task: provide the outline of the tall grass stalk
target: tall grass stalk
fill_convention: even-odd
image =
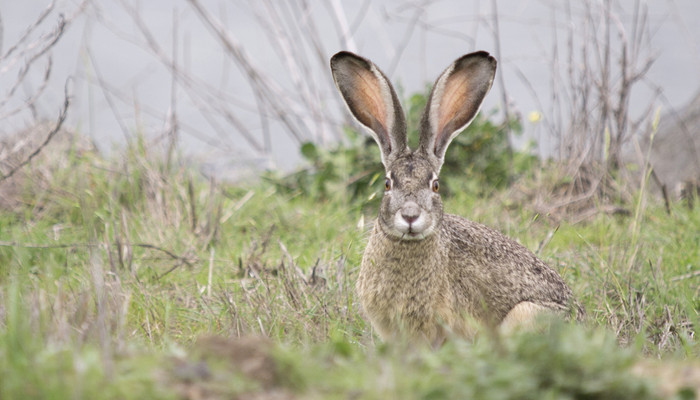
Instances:
[[[660,115],[660,106],[656,111],[653,119],[651,123],[651,130],[648,149],[644,161],[643,173],[641,175],[640,189],[637,198],[634,215],[632,220],[631,231],[631,242],[632,254],[629,256],[627,272],[629,273],[635,264],[639,248],[639,241],[640,231],[642,223],[643,211],[646,205],[647,190],[647,186],[652,173],[652,167],[650,162],[652,146],[654,141],[655,136],[658,130]]]

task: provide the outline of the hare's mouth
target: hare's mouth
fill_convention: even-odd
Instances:
[[[434,229],[430,228],[420,232],[412,230],[408,231],[402,231],[398,229],[389,227],[384,227],[383,230],[390,236],[397,240],[402,241],[419,241],[427,238],[433,233]]]
[[[432,230],[428,229],[429,230],[418,232],[410,231],[405,233],[401,235],[400,240],[415,241],[423,240],[423,239],[427,238]]]
[[[416,232],[410,231],[404,236],[407,236],[409,238],[414,238],[418,239],[419,238],[423,238],[424,235],[423,232]]]
[[[410,218],[406,218],[406,216],[401,214],[401,212],[397,212],[394,217],[392,229],[394,236],[401,240],[421,240],[427,237],[432,231],[432,222],[428,215],[424,212],[419,213],[417,216]]]

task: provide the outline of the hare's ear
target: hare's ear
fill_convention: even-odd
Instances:
[[[382,72],[370,61],[352,53],[343,51],[336,54],[330,60],[331,71],[336,85],[344,100],[355,119],[366,128],[381,148],[382,161],[386,167],[390,154],[403,152],[407,149],[405,117],[393,87]]]
[[[446,69],[437,80],[430,95],[421,123],[420,144],[421,150],[435,156],[440,166],[443,164],[446,148],[456,135],[469,125],[478,112],[483,100],[490,89],[494,79],[497,63],[487,52],[481,51],[462,56]]]

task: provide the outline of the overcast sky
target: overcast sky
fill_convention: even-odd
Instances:
[[[270,128],[261,126],[249,79],[222,50],[221,44],[187,1],[102,1],[90,2],[51,52],[52,72],[48,90],[37,106],[39,117],[54,119],[62,102],[63,86],[68,76],[73,77],[73,102],[68,123],[106,149],[137,131],[153,136],[165,131],[173,99],[171,74],[145,37],[134,16],[139,18],[167,58],[175,55],[179,67],[221,92],[241,121],[254,135],[265,129],[272,129],[270,145],[274,164],[288,169],[297,163],[298,145],[274,118]],[[306,19],[296,27],[309,57],[328,58],[334,53],[347,48],[374,60],[406,94],[422,91],[452,60],[467,52],[483,49],[495,54],[493,1],[335,1],[310,1]],[[484,110],[503,109],[502,81],[505,85],[510,107],[526,116],[533,111],[548,111],[552,36],[566,31],[563,1],[497,1],[500,44],[499,66],[503,75],[486,101]],[[633,93],[635,111],[640,112],[648,104],[652,87],[661,87],[663,98],[656,101],[665,109],[684,105],[700,88],[700,2],[696,0],[640,1],[649,11],[650,40],[644,51],[657,58],[646,77],[648,82]],[[280,52],[271,42],[265,2],[200,1],[204,8],[224,24],[228,33],[241,47],[250,61],[283,91],[290,93],[289,108],[304,107],[304,99],[294,97],[294,77]],[[234,132],[224,137],[203,114],[203,105],[189,100],[186,89],[178,89],[177,114],[181,124],[182,150],[220,168],[240,157],[233,148],[249,149]],[[4,1],[0,9],[2,21],[2,53],[6,52],[50,2],[31,0],[27,1]],[[332,114],[340,125],[343,115],[326,65],[316,61],[300,78],[319,82],[314,104],[317,112]],[[41,27],[44,33],[55,27],[59,13],[73,15],[81,3],[77,0],[57,0],[56,7]],[[526,135],[539,140],[542,152],[551,146],[551,140],[535,123],[525,122]],[[26,116],[0,121],[0,135],[25,127],[30,117]],[[0,67],[0,87],[7,91],[17,73],[5,61]],[[633,9],[619,11],[619,24],[629,36]],[[319,34],[318,48],[313,49],[304,36],[306,27]],[[279,14],[282,24],[294,11],[291,6],[288,14]],[[43,68],[36,68],[34,82],[38,82]],[[32,84],[24,84],[22,90],[31,93]],[[344,28],[352,35],[342,38]],[[225,125],[223,131],[234,131]]]

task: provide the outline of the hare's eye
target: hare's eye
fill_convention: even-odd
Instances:
[[[432,182],[432,188],[433,192],[438,193],[439,191],[439,183],[437,179]]]
[[[392,182],[390,178],[386,178],[385,181],[385,189],[388,190],[386,191],[391,190],[392,186]]]

